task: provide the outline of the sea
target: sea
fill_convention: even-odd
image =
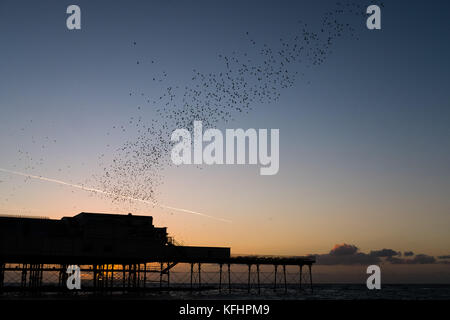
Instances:
[[[110,292],[96,293],[88,291],[82,291],[66,293],[50,292],[40,292],[38,297],[44,299],[85,298],[106,296],[116,299],[163,300],[374,300],[450,300],[450,284],[385,284],[378,290],[369,290],[365,285],[357,284],[315,284],[313,288],[305,287],[300,290],[297,286],[288,284],[287,288],[281,287],[275,289],[271,286],[261,286],[260,289],[252,287],[249,292],[247,286],[234,284],[230,292],[227,287],[220,290],[215,287],[190,290],[188,288],[175,286],[170,289],[153,288],[146,291],[134,292],[125,292],[118,290]],[[21,299],[31,296],[22,292],[3,292],[0,299]]]
[[[231,294],[225,288],[220,292],[216,289],[193,292],[167,292],[166,294],[168,299],[235,299],[250,300],[254,299],[285,300],[369,300],[373,299],[390,300],[450,300],[450,284],[445,285],[437,284],[390,284],[382,285],[381,289],[377,290],[369,290],[366,285],[356,284],[315,284],[312,289],[309,288],[300,290],[295,286],[288,286],[287,290],[278,287],[275,291],[271,286],[261,287],[260,291],[252,287],[250,294],[244,285],[240,288],[233,287]]]

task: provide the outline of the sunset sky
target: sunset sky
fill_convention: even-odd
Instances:
[[[110,198],[68,186],[0,171],[0,214],[16,214],[59,218],[85,212],[133,213],[153,216],[156,226],[167,226],[169,234],[185,245],[231,246],[233,254],[326,255],[337,244],[355,245],[362,252],[385,249],[403,252],[435,256],[436,263],[410,266],[411,274],[427,274],[431,277],[411,276],[407,281],[450,281],[450,264],[443,264],[437,257],[450,254],[450,80],[450,46],[447,34],[450,26],[448,1],[388,1],[382,9],[382,30],[371,31],[366,28],[365,16],[350,19],[357,35],[345,35],[335,41],[324,63],[318,66],[299,63],[295,67],[301,75],[291,88],[281,89],[278,102],[254,104],[252,111],[230,122],[218,124],[218,128],[278,128],[280,132],[280,170],[276,176],[261,176],[256,165],[190,166],[167,166],[162,172],[162,184],[157,191],[158,204],[194,211],[229,221],[225,221],[133,201],[111,202]],[[146,1],[76,1],[82,12],[82,30],[67,31],[65,10],[71,1],[4,1],[0,5],[0,168],[96,188],[95,178],[114,157],[116,150],[126,142],[136,140],[136,133],[129,124],[129,118],[143,116],[143,121],[158,120],[153,105],[144,105],[140,92],[150,97],[160,95],[164,86],[186,86],[194,69],[207,73],[219,71],[218,54],[253,51],[245,36],[248,31],[257,42],[276,46],[278,39],[291,36],[300,18],[316,31],[324,14],[335,8],[334,1],[263,1]],[[154,84],[151,78],[165,73],[163,83]],[[435,269],[442,277],[431,275]]]

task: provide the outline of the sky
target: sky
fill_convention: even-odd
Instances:
[[[335,38],[322,64],[314,65],[305,60],[289,66],[289,70],[300,74],[289,87],[277,89],[280,98],[275,101],[253,102],[251,112],[237,114],[232,121],[215,123],[217,128],[276,128],[280,130],[280,171],[274,176],[259,176],[259,165],[166,166],[160,170],[154,205],[127,199],[112,202],[110,196],[0,170],[0,214],[16,214],[59,218],[83,212],[133,213],[154,216],[155,225],[168,227],[168,232],[184,245],[230,246],[234,254],[302,255],[317,254],[326,261],[336,247],[356,246],[358,250],[347,254],[365,253],[386,248],[403,254],[381,258],[413,259],[418,253],[436,257],[436,262],[425,264],[400,260],[403,269],[410,265],[424,274],[420,278],[415,271],[404,281],[450,281],[450,266],[437,257],[450,254],[450,133],[449,40],[448,1],[386,1],[381,12],[382,30],[367,30],[364,12],[360,16],[340,15],[354,29]],[[169,86],[183,88],[192,84],[193,68],[205,74],[222,72],[223,63],[219,55],[232,56],[236,51],[258,58],[258,48],[264,44],[275,51],[280,49],[280,37],[288,44],[299,29],[299,20],[308,25],[308,29],[319,33],[324,15],[339,8],[333,1],[75,1],[81,8],[81,30],[67,30],[66,9],[73,1],[4,1],[0,5],[0,168],[103,190],[97,179],[115,159],[122,157],[121,149],[126,143],[140,140],[134,121],[164,123],[157,111],[159,103],[145,103],[162,95]],[[437,267],[442,277],[430,276]],[[190,213],[167,208],[179,208],[203,214]],[[414,256],[404,257],[404,251],[414,251]]]

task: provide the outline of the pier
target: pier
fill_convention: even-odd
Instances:
[[[97,293],[163,291],[177,290],[196,291],[213,289],[229,294],[237,290],[261,295],[261,288],[287,292],[289,287],[309,292],[313,290],[312,266],[315,262],[314,257],[250,256],[232,256],[228,247],[198,247],[177,245],[174,240],[167,236],[166,228],[158,228],[153,225],[152,217],[145,216],[82,213],[73,217],[65,217],[60,220],[20,217],[0,217],[0,292],[67,292],[68,266],[79,265],[81,276],[81,291]],[[180,271],[172,272],[177,267]]]

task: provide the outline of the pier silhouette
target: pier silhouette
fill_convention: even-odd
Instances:
[[[67,268],[72,265],[78,265],[83,275],[83,285],[81,290],[88,290],[96,292],[162,290],[188,289],[196,290],[214,287],[221,291],[225,289],[232,290],[232,265],[247,266],[247,288],[249,293],[252,287],[252,278],[257,277],[256,286],[257,292],[261,293],[260,267],[269,265],[273,267],[273,288],[283,284],[286,292],[288,287],[286,267],[298,266],[297,282],[299,290],[306,281],[312,291],[312,266],[315,262],[314,257],[250,256],[231,256],[229,247],[187,246],[177,244],[175,240],[167,235],[167,227],[155,227],[151,216],[92,213],[83,213],[70,217],[64,217],[59,220],[42,217],[0,216],[0,291],[28,291],[32,292],[53,291],[67,291]],[[180,264],[188,265],[189,279],[182,287],[179,281],[176,286],[171,285],[171,269]],[[202,283],[202,268],[204,264],[217,266],[219,279],[212,283]],[[52,283],[44,280],[47,274],[58,274],[58,279]],[[159,286],[148,276],[159,275]],[[17,274],[16,279],[5,280],[8,274]],[[306,267],[305,274],[302,267]]]

